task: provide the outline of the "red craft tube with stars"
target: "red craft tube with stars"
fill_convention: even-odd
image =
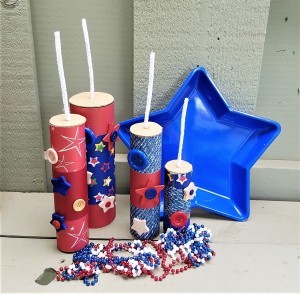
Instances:
[[[57,242],[57,248],[61,251],[71,253],[78,251],[85,247],[89,243],[88,228],[88,207],[87,184],[86,153],[85,130],[85,123],[86,119],[83,116],[71,114],[71,121],[65,121],[65,115],[59,115],[55,116],[50,119],[50,137],[51,147],[46,152],[46,157],[52,165],[52,171],[53,177],[51,181],[53,186],[54,198],[54,206],[55,210],[53,214],[50,222],[56,230]]]
[[[120,125],[115,125],[114,118],[114,99],[112,95],[106,93],[98,92],[94,92],[94,98],[90,98],[90,92],[82,92],[70,98],[70,109],[72,113],[80,114],[86,118],[87,164],[88,178],[89,220],[89,228],[101,228],[111,223],[114,219],[116,215],[116,204],[115,165],[115,142],[117,139],[117,132]]]

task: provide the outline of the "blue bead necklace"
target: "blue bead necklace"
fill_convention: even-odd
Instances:
[[[121,275],[125,277],[134,278],[144,275],[150,275],[154,281],[162,281],[169,274],[178,274],[193,266],[198,267],[202,264],[211,259],[215,254],[208,244],[210,241],[212,234],[204,225],[198,225],[194,223],[186,228],[179,231],[170,228],[165,233],[160,235],[160,240],[156,241],[148,240],[143,241],[137,240],[125,243],[115,243],[114,237],[108,241],[107,245],[91,243],[84,248],[73,255],[73,262],[70,266],[62,267],[56,272],[56,277],[57,281],[68,281],[81,279],[86,286],[94,286],[98,281],[98,277],[101,271],[105,273],[112,272]],[[126,251],[133,254],[129,257],[121,256],[114,254],[119,251]],[[163,274],[159,276],[154,275],[154,270],[160,266],[163,270]],[[175,266],[182,263],[184,266],[180,268],[175,268]],[[168,265],[167,262],[169,256],[172,260]]]

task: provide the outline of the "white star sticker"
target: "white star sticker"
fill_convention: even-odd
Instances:
[[[182,185],[186,180],[187,182],[186,174],[180,174],[179,173],[178,178],[176,181],[180,183]]]
[[[64,161],[64,154],[62,160],[58,160],[58,163],[55,168],[57,169],[62,168],[64,168],[67,173],[68,171],[68,170],[66,166],[73,164],[75,162],[68,162]]]
[[[87,184],[90,185],[91,183],[91,178],[93,174],[92,172],[87,171]]]
[[[102,201],[99,205],[99,208],[100,206],[103,210],[105,214],[109,209],[110,209],[114,207],[114,203],[115,197],[113,196],[108,196],[104,197]]]
[[[104,182],[103,185],[104,186],[109,186],[112,179],[109,177],[111,176],[108,177],[102,181]]]
[[[83,222],[82,226],[79,232],[80,233],[75,234],[74,232],[73,234],[69,233],[67,234],[75,238],[76,239],[72,246],[70,247],[72,248],[81,241],[85,243],[89,242],[88,241],[87,233],[88,231],[88,227],[85,227],[85,222]]]
[[[70,231],[74,231],[75,229],[73,225],[70,229]]]
[[[135,230],[139,235],[143,235],[141,234],[145,233],[149,232],[149,229],[146,223],[146,220],[142,220],[135,218],[133,220],[133,225],[132,223],[131,229]]]
[[[81,147],[80,145],[85,142],[85,137],[81,138],[78,138],[78,126],[76,132],[76,133],[74,138],[65,136],[61,136],[65,139],[70,142],[70,144],[59,151],[60,152],[64,152],[75,148],[78,152],[80,156],[82,155],[81,152]]]
[[[96,202],[103,200],[103,198],[107,195],[103,194],[100,193],[100,192],[96,195],[92,197],[94,197]]]
[[[195,186],[194,182],[190,182],[190,183],[184,190],[184,195],[183,199],[186,201],[194,199],[194,198],[196,194],[196,190],[197,192],[198,187]]]
[[[90,159],[88,163],[89,164],[90,164],[94,167],[101,162],[98,161],[98,157],[92,158],[94,157],[90,157]]]

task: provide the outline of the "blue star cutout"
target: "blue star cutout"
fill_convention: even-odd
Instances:
[[[59,193],[64,196],[66,196],[68,190],[71,186],[71,185],[66,179],[64,176],[60,176],[59,178],[55,178],[51,179],[51,181],[53,185],[53,192],[55,192]]]
[[[249,217],[250,209],[250,169],[268,147],[280,133],[280,126],[277,122],[232,110],[228,105],[220,92],[203,67],[196,67],[189,75],[171,101],[164,110],[155,112],[150,115],[150,120],[159,123],[163,128],[163,136],[162,167],[167,161],[177,159],[180,131],[180,125],[181,115],[184,98],[188,97],[189,101],[186,119],[183,152],[182,158],[193,165],[192,179],[197,188],[197,194],[191,203],[192,207],[199,207],[235,220],[244,221]],[[130,149],[130,126],[141,121],[145,118],[141,116],[120,123],[119,136],[126,146]],[[161,197],[161,217],[163,213],[163,197]],[[162,183],[164,179],[164,172],[162,172]]]
[[[55,228],[57,232],[61,231],[62,230],[66,230],[67,227],[65,223],[65,217],[60,215],[56,213],[53,213],[52,216],[52,221],[51,219],[50,224],[52,224]]]

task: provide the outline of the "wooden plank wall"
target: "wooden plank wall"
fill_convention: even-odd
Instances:
[[[10,191],[44,191],[46,186],[45,167],[43,157],[43,148],[41,124],[40,109],[36,78],[35,65],[35,59],[33,45],[30,12],[30,2],[24,0],[18,2],[15,8],[7,8],[1,5],[0,7],[1,37],[1,46],[0,48],[1,60],[1,159],[0,184],[1,190]]]
[[[252,170],[251,186],[253,199],[267,199],[300,200],[300,166],[299,98],[299,0],[284,1],[272,0],[268,19],[269,0],[259,1],[192,0],[186,1],[175,0],[171,2],[136,0],[91,0],[87,2],[76,0],[59,1],[19,0],[15,8],[0,7],[1,39],[1,164],[0,189],[10,191],[44,191],[51,176],[49,164],[47,168],[47,179],[43,157],[43,150],[49,147],[48,121],[51,116],[62,111],[61,95],[55,60],[53,31],[61,30],[67,84],[69,96],[88,89],[88,78],[85,53],[80,22],[83,17],[87,18],[90,33],[95,75],[96,90],[112,93],[116,100],[116,118],[121,121],[143,112],[146,98],[149,52],[153,50],[157,53],[153,103],[153,109],[161,109],[166,105],[190,70],[197,64],[205,65],[221,90],[234,108],[276,120],[282,125],[282,133]],[[118,192],[128,193],[129,180],[126,148],[120,143],[118,147],[117,166]]]

